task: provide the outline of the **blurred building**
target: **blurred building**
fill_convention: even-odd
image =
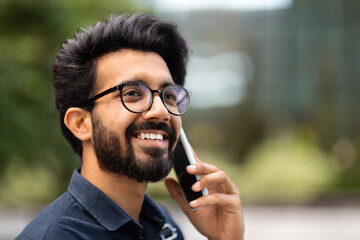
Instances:
[[[328,147],[340,137],[347,136],[354,138],[359,134],[360,116],[360,97],[357,93],[360,88],[360,2],[355,0],[321,0],[317,1],[303,0],[294,0],[289,8],[274,10],[246,11],[233,10],[201,10],[181,12],[161,13],[179,23],[193,51],[193,58],[209,59],[208,68],[203,68],[199,62],[192,67],[190,61],[189,76],[190,88],[206,102],[211,103],[216,94],[230,99],[232,95],[241,94],[237,101],[230,101],[228,106],[232,112],[236,106],[247,106],[268,121],[265,125],[275,123],[272,127],[288,125],[305,124],[316,128]],[[221,60],[214,64],[210,62],[212,57],[225,53],[234,53],[242,66],[236,70],[237,81],[242,84],[234,84],[229,88],[220,87],[227,84],[226,75],[222,78],[216,75],[217,81],[211,81],[216,64],[221,64]],[[227,63],[230,67],[227,71],[235,71],[230,62],[235,58],[229,57]],[[217,107],[211,104],[203,106],[206,108]],[[206,95],[207,88],[212,90],[211,94]],[[214,118],[219,115],[214,113]]]

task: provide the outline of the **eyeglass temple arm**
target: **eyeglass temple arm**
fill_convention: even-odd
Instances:
[[[111,88],[110,88],[90,98],[84,103],[80,106],[82,107],[87,106],[91,103],[100,98],[110,93],[119,89],[119,85],[116,86]]]

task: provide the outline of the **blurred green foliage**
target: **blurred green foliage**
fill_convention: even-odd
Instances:
[[[215,164],[225,171],[237,185],[245,202],[266,203],[305,203],[314,201],[321,196],[359,194],[360,186],[360,116],[356,108],[360,98],[355,94],[360,63],[359,27],[356,1],[322,1],[320,5],[312,1],[297,1],[289,12],[273,13],[243,14],[234,25],[244,24],[238,42],[234,31],[233,44],[249,55],[254,62],[255,76],[246,86],[247,98],[236,106],[218,109],[192,109],[184,118],[184,126],[190,140],[201,160]],[[62,41],[72,36],[78,27],[84,27],[104,18],[111,13],[134,12],[146,10],[147,6],[139,5],[141,1],[121,0],[96,1],[92,0],[31,0],[0,0],[0,167],[0,204],[12,204],[17,205],[49,202],[65,190],[73,170],[80,162],[62,135],[59,127],[51,82],[51,64]],[[195,12],[188,19],[190,27],[187,31],[207,42],[202,14]],[[148,192],[155,197],[168,197],[163,184],[150,184]],[[332,3],[336,18],[329,14],[322,18],[326,4]],[[221,18],[213,18],[213,12],[207,14],[209,26],[214,27]],[[223,35],[211,30],[210,36],[223,40]],[[338,6],[342,7],[346,14],[337,14]],[[230,14],[221,12],[218,16]],[[279,22],[279,28],[272,29]],[[185,33],[187,26],[181,26]]]
[[[64,190],[74,168],[78,165],[79,161],[63,137],[59,127],[57,113],[55,109],[53,91],[51,81],[51,64],[61,43],[67,38],[72,37],[79,27],[87,26],[113,13],[134,12],[143,8],[129,0],[112,0],[108,1],[84,0],[75,1],[69,0],[51,1],[45,0],[0,0],[0,7],[0,147],[0,188],[3,192],[0,196],[0,202],[4,202],[16,204],[22,202],[32,203],[34,201],[52,199]]]
[[[299,129],[295,132],[285,133],[273,139],[267,139],[253,149],[252,153],[247,156],[247,163],[241,171],[241,181],[239,184],[245,199],[252,202],[260,202],[263,198],[270,202],[301,203],[312,201],[318,196],[329,190],[330,186],[335,182],[338,176],[335,170],[329,162],[330,157],[322,151],[317,145],[310,129]]]

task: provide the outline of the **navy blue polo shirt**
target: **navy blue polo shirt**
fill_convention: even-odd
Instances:
[[[146,194],[140,214],[140,225],[104,193],[80,175],[79,171],[75,170],[72,177],[67,191],[56,200],[48,206],[37,216],[36,216],[16,239],[34,239],[38,240],[45,239],[64,239],[68,240],[75,239],[117,239],[121,240],[130,239],[164,239],[164,235],[172,236],[176,238],[169,237],[168,239],[183,239],[182,233],[177,225],[172,219],[166,210],[162,206],[155,204]],[[164,226],[169,227],[163,230]]]

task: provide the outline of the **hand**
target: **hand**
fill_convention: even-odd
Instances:
[[[195,211],[191,211],[186,202],[179,184],[174,178],[168,178],[165,180],[165,184],[172,197],[177,200],[184,212],[200,233],[212,240],[218,239],[233,240],[243,240],[244,234],[244,224],[241,204],[240,195],[235,185],[224,172],[220,170],[215,166],[201,162],[197,159],[198,163],[188,166],[187,169],[188,173],[202,175],[201,179],[196,182],[192,187],[193,190],[197,192],[207,187],[209,191],[209,195],[198,198],[190,203],[191,207],[196,208]]]

